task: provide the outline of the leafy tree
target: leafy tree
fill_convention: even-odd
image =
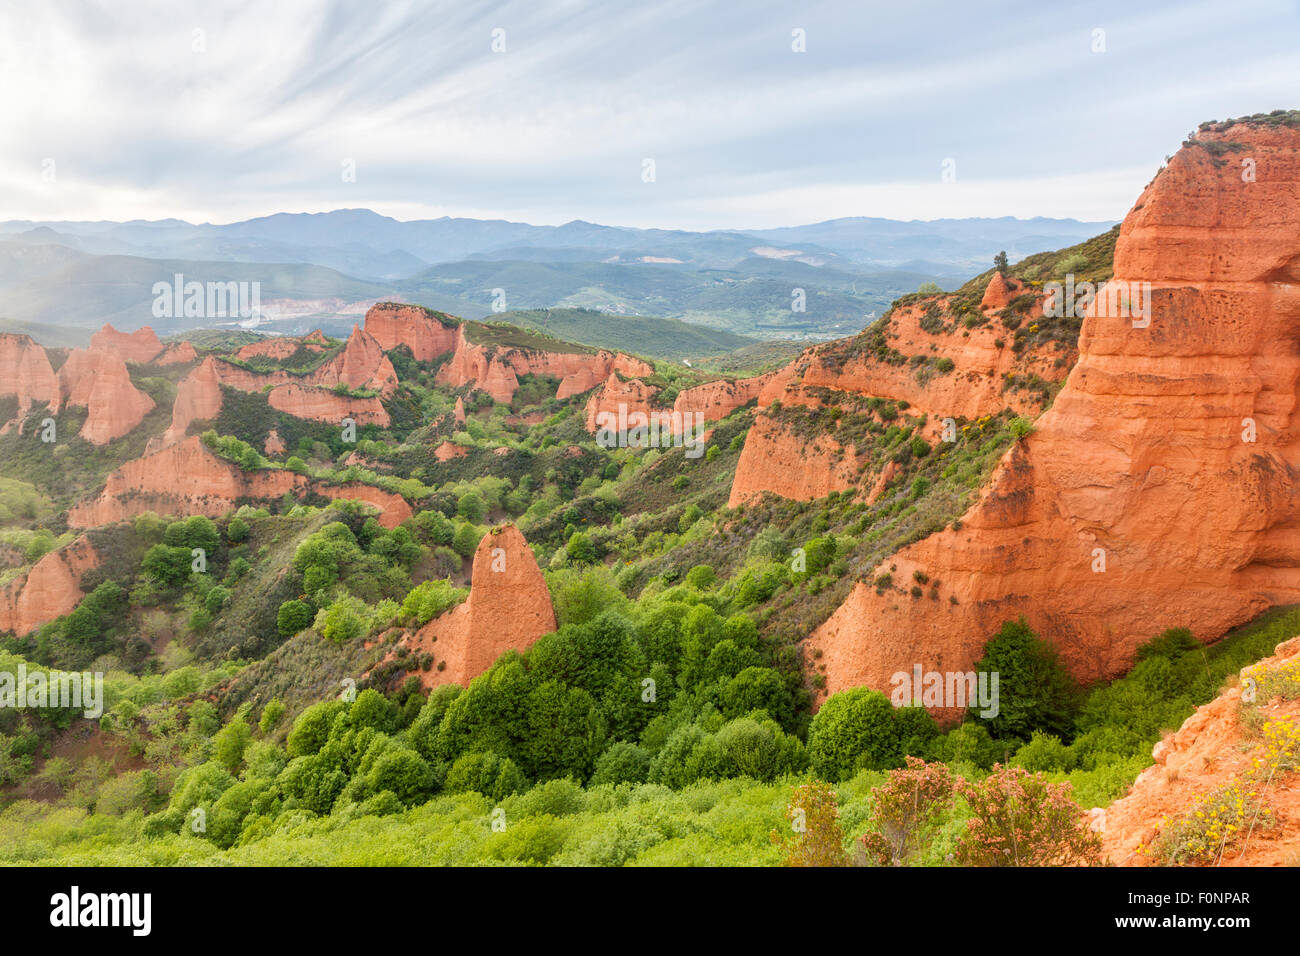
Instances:
[[[607,748],[597,759],[595,769],[590,781],[591,787],[603,784],[644,783],[648,775],[651,755],[646,749],[635,744],[624,742],[618,742]]]
[[[315,612],[311,605],[304,600],[292,599],[281,604],[277,613],[277,630],[282,637],[291,637],[311,625]]]
[[[434,790],[434,773],[429,764],[414,751],[406,749],[395,749],[383,754],[370,770],[366,778],[367,789],[375,793],[390,791],[406,806],[412,806],[428,798]]]
[[[459,496],[457,507],[457,515],[471,524],[478,524],[482,521],[486,512],[486,507],[482,496],[476,489],[470,489]]]
[[[250,531],[248,524],[240,518],[236,517],[231,519],[227,526],[226,533],[227,539],[232,543],[240,543],[244,541],[248,538]]]
[[[1073,717],[1079,695],[1076,683],[1060,662],[1058,653],[1052,645],[1040,639],[1022,618],[1006,622],[985,648],[984,656],[976,665],[977,672],[998,675],[999,713],[984,721],[994,737],[1028,741],[1035,729],[1068,739],[1073,733]]]
[[[474,554],[481,539],[482,535],[478,528],[471,524],[462,523],[457,528],[454,534],[452,545],[453,550],[463,558],[468,558]]]
[[[994,257],[994,265],[997,272],[1005,275],[1009,267],[1008,259],[1005,251],[1001,251]]]
[[[232,774],[237,773],[244,759],[244,752],[251,738],[251,729],[242,717],[236,716],[213,737],[213,758]]]
[[[929,763],[908,755],[905,768],[892,770],[886,782],[872,789],[871,831],[859,839],[867,854],[882,865],[906,866],[918,850],[924,836],[952,806],[955,784],[949,769],[942,763]]]
[[[821,778],[839,782],[852,776],[860,769],[886,769],[897,765],[901,757],[901,740],[892,705],[884,694],[861,686],[832,695],[815,715],[809,729],[808,752],[814,769]]]

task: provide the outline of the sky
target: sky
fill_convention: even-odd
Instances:
[[[697,229],[777,227],[855,215],[915,220],[979,215],[1120,220],[1163,161],[1201,121],[1300,106],[1300,0],[1145,0],[1141,2],[762,2],[526,0],[522,2],[149,2],[111,3],[5,0],[0,18],[0,219],[73,220],[179,218],[194,222],[231,222],[260,215],[364,207],[401,219],[465,216],[558,225],[576,219],[626,226]]]

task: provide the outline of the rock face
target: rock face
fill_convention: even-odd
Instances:
[[[1002,621],[1021,615],[1060,650],[1064,664],[1084,682],[1117,675],[1131,665],[1136,647],[1170,627],[1188,626],[1200,640],[1212,640],[1271,605],[1300,601],[1300,498],[1294,493],[1300,467],[1300,237],[1287,223],[1300,222],[1300,129],[1238,125],[1184,146],[1142,194],[1120,229],[1112,284],[1151,283],[1150,325],[1138,327],[1099,296],[1082,323],[1079,359],[1051,409],[1038,418],[1036,432],[1010,449],[961,525],[917,542],[886,561],[895,581],[910,582],[915,570],[941,582],[938,601],[914,600],[898,588],[878,592],[860,582],[840,609],[811,636],[811,649],[822,651],[828,692],[863,684],[888,690],[890,675],[919,663],[927,670],[966,671]],[[1242,183],[1239,163],[1220,161],[1205,143],[1235,143],[1258,163],[1258,182]]]
[[[1057,341],[1017,352],[1009,343],[1013,337],[999,320],[968,329],[959,324],[931,333],[923,325],[931,304],[947,306],[952,297],[942,296],[893,309],[883,325],[883,344],[893,351],[883,358],[870,349],[871,329],[852,339],[810,348],[781,371],[761,381],[757,397],[759,412],[742,451],[728,503],[732,508],[768,493],[800,501],[860,485],[851,451],[841,459],[838,443],[820,438],[808,451],[811,458],[806,465],[797,450],[808,441],[790,432],[771,411],[774,403],[816,409],[873,397],[908,403],[909,413],[929,416],[923,437],[936,439],[946,418],[971,420],[1009,408],[1032,419],[1043,409],[1041,392],[1008,388],[1012,380],[1038,380],[1055,384],[1065,378],[1076,357],[1076,349]],[[1020,321],[1029,325],[1042,315],[1041,292]],[[805,470],[829,470],[824,480],[808,480]],[[933,362],[944,358],[953,364],[944,372]],[[918,367],[907,358],[918,356],[927,360]]]
[[[1160,822],[1195,810],[1195,802],[1228,783],[1233,776],[1245,780],[1259,754],[1260,738],[1247,732],[1239,720],[1241,690],[1233,686],[1189,717],[1178,730],[1156,744],[1152,754],[1156,762],[1140,774],[1127,795],[1099,813],[1104,852],[1116,865],[1141,866],[1160,862],[1155,854],[1137,851],[1139,846],[1150,848],[1157,842]],[[1249,843],[1235,843],[1225,850],[1221,862],[1227,865],[1284,865],[1300,848],[1300,790],[1293,781],[1294,772],[1278,774],[1269,784],[1258,787],[1274,818],[1274,825],[1251,832]],[[1251,674],[1300,661],[1300,637],[1279,645],[1272,656],[1247,669]],[[1266,721],[1300,722],[1300,701],[1259,701],[1261,714]]]
[[[0,631],[10,631],[20,636],[25,635],[46,622],[72,611],[84,596],[80,586],[81,575],[100,564],[100,559],[87,538],[82,536],[63,548],[46,554],[25,574],[10,582],[0,592]]]
[[[199,356],[194,346],[188,340],[167,345],[162,352],[154,361],[157,365],[187,364],[198,360]]]
[[[391,396],[398,386],[397,374],[379,342],[359,326],[355,325],[344,349],[311,376],[311,381],[315,384],[332,386],[342,384],[352,389],[371,389],[379,391],[384,398]]]
[[[408,346],[417,361],[430,361],[455,349],[457,323],[449,316],[417,306],[388,303],[379,303],[367,310],[364,322],[365,329],[380,345],[385,352],[404,344]]]
[[[21,422],[33,405],[52,404],[57,400],[58,390],[57,379],[44,349],[28,335],[0,334],[0,396],[16,396],[18,400],[17,422]]]
[[[179,384],[173,406],[172,422],[163,437],[163,446],[176,443],[184,438],[189,427],[193,422],[214,419],[219,413],[222,406],[221,380],[216,359],[210,356],[188,374]]]
[[[75,506],[69,511],[68,522],[71,527],[93,527],[129,519],[147,511],[165,515],[204,514],[214,518],[235,507],[240,500],[277,498],[286,492],[303,490],[309,480],[304,476],[282,469],[247,472],[210,452],[196,435],[184,441],[127,463],[109,475],[104,489],[98,497]]]
[[[261,357],[282,360],[289,358],[298,350],[299,341],[293,338],[277,337],[250,343],[242,347],[235,352],[235,357],[242,360],[248,360]]]
[[[390,529],[395,527],[412,516],[412,509],[405,499],[400,496],[369,485],[358,483],[351,483],[337,486],[314,483],[311,490],[332,499],[347,499],[358,500],[377,506],[381,511],[378,521],[381,526]]]
[[[487,670],[506,650],[526,651],[541,637],[555,630],[557,626],[548,586],[523,535],[512,524],[493,527],[478,545],[473,560],[470,597],[461,605],[431,621],[414,636],[412,643],[420,650],[430,651],[439,663],[445,662],[445,669],[423,672],[421,678],[426,687],[445,683],[468,684],[471,679]]]
[[[335,424],[341,423],[344,418],[352,417],[359,425],[376,424],[387,428],[390,418],[379,397],[359,398],[338,394],[327,388],[294,384],[283,384],[273,387],[268,394],[268,403],[274,408],[296,417]]]
[[[1019,291],[1019,282],[1013,279],[1009,280],[1002,272],[995,271],[983,296],[980,305],[982,309],[1003,309]]]
[[[79,406],[88,408],[88,416],[79,433],[82,438],[93,444],[103,445],[132,431],[154,407],[154,401],[132,384],[124,359],[116,349],[72,350],[57,375],[58,397],[52,409],[56,413],[64,406]]]
[[[100,331],[91,336],[90,347],[91,351],[116,351],[126,361],[141,364],[150,363],[163,352],[163,346],[150,326],[146,326],[131,333],[120,332],[110,325],[106,323]]]

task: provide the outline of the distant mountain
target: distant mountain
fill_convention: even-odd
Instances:
[[[801,261],[813,265],[897,267],[918,259],[935,263],[939,273],[968,274],[1004,249],[1013,257],[1072,244],[1110,228],[1113,223],[1085,223],[1067,219],[956,219],[908,222],[861,217],[766,230],[693,231],[615,227],[577,220],[555,227],[505,221],[450,218],[401,221],[364,209],[346,209],[323,213],[280,213],[225,225],[187,223],[179,220],[115,222],[48,222],[12,221],[0,223],[0,235],[16,236],[43,227],[67,243],[96,254],[129,254],[152,258],[198,258],[225,261],[285,261],[323,265],[361,278],[392,279],[413,275],[427,265],[478,258],[542,261],[607,261],[672,260],[698,268],[726,268],[752,256]],[[57,241],[47,234],[40,241]]]

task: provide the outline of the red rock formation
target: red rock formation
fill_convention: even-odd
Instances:
[[[355,324],[343,350],[309,376],[310,383],[330,386],[342,384],[352,389],[370,389],[378,391],[387,399],[398,387],[397,375],[379,342],[372,336]]]
[[[268,401],[271,407],[296,417],[339,425],[346,418],[353,418],[359,425],[372,424],[387,427],[391,420],[379,397],[359,398],[337,394],[329,388],[296,384],[275,385],[268,394]]]
[[[282,360],[289,358],[298,350],[300,340],[284,337],[277,337],[265,339],[245,345],[236,351],[235,357],[245,361],[260,357]]]
[[[769,374],[750,378],[729,381],[723,380],[707,383],[680,391],[674,403],[674,410],[683,414],[701,414],[704,421],[718,421],[749,402],[757,399],[767,382],[775,376]]]
[[[466,420],[466,415],[462,399],[458,396],[455,404],[453,417],[456,424],[464,424]]]
[[[365,331],[377,340],[384,351],[389,351],[403,344],[408,346],[417,361],[429,361],[456,349],[456,322],[451,317],[417,306],[392,303],[379,303],[368,309],[364,321]]]
[[[547,584],[523,535],[511,524],[493,527],[479,544],[473,559],[470,596],[463,604],[433,620],[408,640],[415,650],[431,652],[437,662],[447,664],[443,670],[432,669],[420,675],[425,687],[448,683],[466,684],[485,671],[507,650],[525,651],[541,637],[557,629],[556,620]]]
[[[194,346],[188,340],[177,343],[168,344],[163,351],[154,361],[157,365],[186,364],[198,360],[199,356]]]
[[[658,390],[636,378],[624,379],[612,370],[601,389],[591,396],[586,405],[586,429],[594,434],[601,426],[598,421],[603,412],[618,417],[621,405],[630,417],[635,411],[649,416],[654,410],[651,403]]]
[[[322,330],[318,328],[310,333],[302,339],[303,344],[308,344],[328,347],[330,343],[328,337],[326,337]]]
[[[799,500],[809,500],[852,488],[858,484],[863,462],[850,452],[844,452],[837,442],[827,436],[819,436],[812,442],[789,431],[772,417],[760,416],[751,428],[733,482],[729,507],[757,498],[764,491],[779,487],[783,496]]]
[[[1074,362],[1075,350],[1055,341],[1017,352],[1009,345],[1012,335],[998,320],[968,330],[962,325],[933,335],[921,326],[929,301],[892,309],[883,331],[887,345],[902,356],[946,357],[954,363],[951,371],[941,372],[927,364],[920,369],[910,363],[883,361],[864,346],[870,331],[854,338],[808,349],[785,368],[760,383],[756,424],[769,418],[765,411],[774,403],[819,408],[835,399],[826,396],[877,397],[908,403],[910,414],[928,416],[924,437],[935,438],[945,418],[974,419],[1008,409],[1032,418],[1043,408],[1041,392],[1005,390],[1010,377],[1038,378],[1046,382],[1061,382]],[[737,467],[728,506],[734,507],[768,492],[787,498],[802,499],[808,486],[796,473],[803,467],[798,457],[784,457],[796,443],[776,439],[778,430],[770,421],[765,429],[751,429]],[[1029,323],[1042,314],[1041,299],[1022,320]],[[848,490],[842,475],[829,490]],[[946,305],[950,296],[933,300]]]
[[[93,527],[129,519],[150,510],[163,515],[203,514],[215,517],[235,507],[240,499],[261,499],[278,498],[286,492],[302,490],[307,484],[307,477],[282,469],[247,472],[210,452],[197,435],[160,451],[129,462],[110,474],[103,490],[96,498],[79,503],[70,510],[68,520],[70,527]]]
[[[1103,838],[1103,851],[1113,864],[1128,866],[1156,865],[1162,862],[1156,851],[1162,821],[1172,822],[1197,808],[1197,803],[1235,778],[1246,781],[1260,756],[1262,738],[1241,725],[1241,688],[1232,687],[1188,717],[1179,729],[1156,744],[1152,754],[1156,762],[1140,774],[1128,794],[1105,809],[1092,811]],[[1266,828],[1257,819],[1248,840],[1235,840],[1226,847],[1219,865],[1288,865],[1300,850],[1300,787],[1295,786],[1295,773],[1283,771],[1269,780],[1256,780],[1251,788],[1266,802],[1271,820]],[[1279,645],[1272,656],[1243,671],[1256,674],[1296,663],[1300,656],[1300,637]],[[1300,723],[1300,701],[1277,699],[1257,702],[1264,721]]]
[[[132,431],[155,405],[152,399],[134,386],[121,354],[115,349],[86,350],[76,349],[71,351],[57,375],[58,396],[51,410],[57,413],[63,406],[79,406],[88,408],[88,416],[79,433],[82,438],[93,444],[105,444]]]
[[[264,453],[269,457],[279,457],[287,450],[287,446],[275,428],[270,430],[264,443]]]
[[[210,356],[179,382],[173,406],[172,422],[162,439],[162,446],[173,444],[183,439],[192,423],[216,418],[222,406],[221,379],[216,359]]]
[[[1001,622],[1020,615],[1058,648],[1068,669],[1085,681],[1114,676],[1131,665],[1136,647],[1169,627],[1188,626],[1200,640],[1212,640],[1271,605],[1300,601],[1300,502],[1293,489],[1300,466],[1300,243],[1288,223],[1300,222],[1300,130],[1239,124],[1224,132],[1201,132],[1197,141],[1234,142],[1258,163],[1258,182],[1243,183],[1238,163],[1222,161],[1201,145],[1184,146],[1145,191],[1123,223],[1115,252],[1115,283],[1152,283],[1150,326],[1135,327],[1132,317],[1098,313],[1108,296],[1100,296],[1082,325],[1079,361],[1035,433],[1007,452],[987,488],[956,529],[934,534],[887,559],[897,581],[909,582],[917,569],[942,582],[938,601],[914,600],[898,588],[879,593],[861,582],[809,643],[823,654],[828,692],[864,684],[887,690],[890,675],[919,663],[927,670],[967,671]]]
[[[41,404],[53,404],[57,401],[58,389],[57,379],[44,349],[28,336],[5,333],[0,335],[0,396],[16,396],[18,400],[17,422],[21,422],[32,407]],[[5,424],[6,430],[14,423]]]
[[[378,507],[381,513],[378,519],[379,524],[386,528],[393,528],[410,518],[413,512],[410,506],[402,496],[365,484],[355,482],[342,485],[313,484],[312,490],[331,499],[346,499],[359,500]]]
[[[435,450],[435,456],[438,461],[447,461],[456,458],[465,457],[468,453],[467,449],[450,441],[443,441]]]
[[[21,637],[45,623],[72,611],[84,596],[80,584],[81,577],[88,570],[99,565],[100,559],[87,538],[83,535],[61,549],[46,554],[27,572],[0,589],[0,631],[11,631]]]
[[[496,402],[509,403],[518,387],[518,379],[512,366],[501,359],[496,350],[490,351],[483,347],[469,342],[465,334],[465,325],[456,329],[456,345],[451,359],[439,369],[435,381],[453,388],[457,388],[473,383],[478,388],[488,393]]]
[[[988,310],[1004,309],[1020,291],[1020,285],[1017,279],[1008,279],[1003,273],[995,270],[981,301],[981,309]]]
[[[125,361],[141,364],[149,363],[163,351],[163,347],[152,328],[147,325],[131,333],[122,333],[109,324],[105,324],[100,331],[91,336],[90,351],[117,351]]]

